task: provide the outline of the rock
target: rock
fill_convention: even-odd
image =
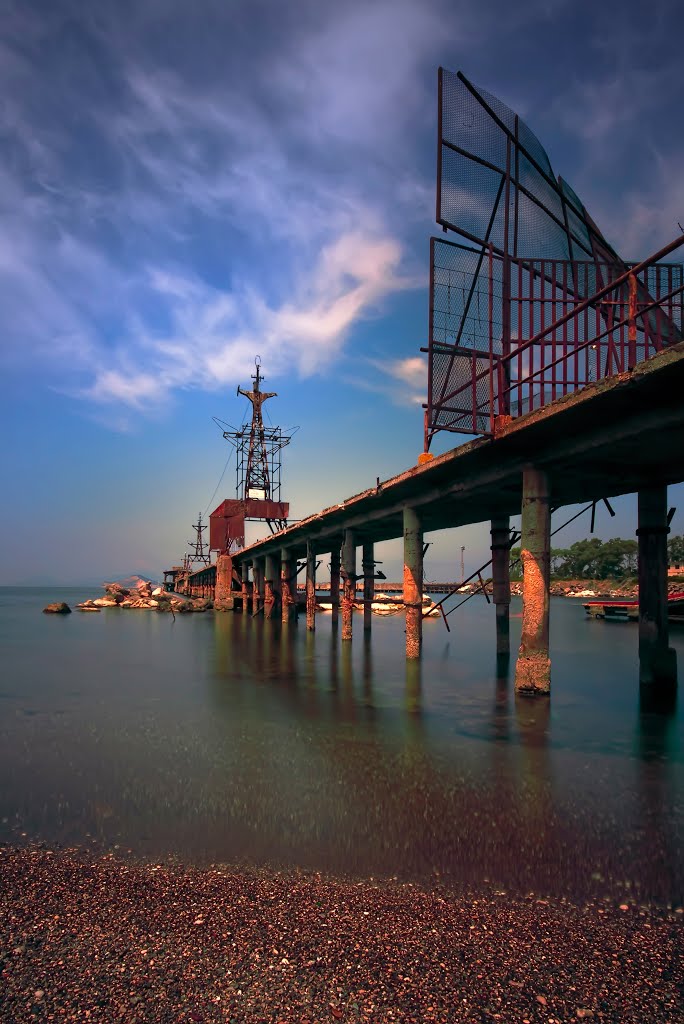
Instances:
[[[97,598],[92,602],[94,606],[100,607],[116,607],[119,602],[111,597],[104,597],[100,598]]]
[[[77,605],[79,612],[94,612],[99,613],[101,612],[101,608],[91,605],[83,604],[85,605]]]
[[[71,613],[71,608],[64,602],[56,602],[47,605],[43,610],[44,613],[65,614]]]

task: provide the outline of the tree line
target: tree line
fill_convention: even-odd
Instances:
[[[555,579],[621,579],[637,576],[638,544],[636,540],[616,538],[606,541],[592,537],[574,543],[568,548],[551,548],[551,576]],[[684,536],[674,536],[668,539],[668,559],[671,566],[681,567],[684,576]],[[511,567],[511,579],[522,579],[522,565],[519,563]],[[519,559],[521,550],[520,546],[511,548],[511,560]]]

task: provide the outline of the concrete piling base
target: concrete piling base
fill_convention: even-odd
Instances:
[[[667,487],[663,485],[644,489],[638,492],[638,530],[639,634],[639,678],[642,687],[675,688],[677,683],[677,669],[676,652],[668,646],[669,637],[667,578],[667,536],[669,532],[667,517]]]
[[[496,649],[497,655],[508,655],[510,651],[510,623],[509,610],[511,597],[510,592],[510,525],[509,516],[492,519],[491,526],[492,573],[493,593],[493,601],[495,605],[496,619]]]
[[[216,565],[216,581],[214,605],[215,609],[221,611],[228,611],[234,609],[234,597],[232,588],[233,574],[233,560],[231,555],[223,553],[218,555]]]
[[[521,642],[516,667],[515,686],[516,692],[532,695],[548,695],[550,690],[549,625],[550,544],[550,516],[548,479],[545,472],[528,466],[523,474],[522,526],[521,549],[523,568],[523,614]]]

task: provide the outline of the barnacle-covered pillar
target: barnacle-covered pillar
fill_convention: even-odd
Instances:
[[[296,590],[296,574],[294,568],[293,560],[290,551],[286,548],[281,548],[281,563],[280,582],[282,622],[290,622],[295,618],[296,610],[294,591]]]
[[[265,560],[262,558],[255,558],[253,565],[252,609],[253,616],[256,616],[262,608],[265,567]]]
[[[423,535],[419,517],[414,509],[407,507],[403,512],[404,557],[403,584],[403,596],[406,620],[406,658],[419,658],[422,640],[422,591],[423,569]]]
[[[532,695],[548,695],[550,690],[549,625],[550,548],[550,514],[548,477],[544,471],[528,465],[523,472],[521,554],[523,569],[523,606],[522,635],[516,667],[515,691]]]
[[[264,601],[264,618],[271,618],[276,615],[278,602],[280,573],[275,556],[270,554],[265,557]]]
[[[316,554],[313,542],[310,538],[307,542],[306,569],[306,625],[308,631],[315,631],[316,598],[315,594],[316,582]]]
[[[217,556],[216,569],[216,580],[214,606],[216,610],[225,611],[234,609],[234,598],[232,590],[233,570],[233,560],[231,554],[223,553]]]
[[[352,530],[346,529],[344,533],[342,549],[342,571],[343,583],[342,606],[342,640],[352,640],[352,619],[356,586],[356,551],[354,534]]]

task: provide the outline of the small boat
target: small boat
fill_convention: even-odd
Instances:
[[[609,619],[621,621],[638,621],[639,614],[638,599],[628,599],[624,600],[599,600],[587,602],[583,604],[585,611],[589,617],[597,619]],[[684,621],[684,591],[669,593],[668,598],[668,618],[672,621]]]

